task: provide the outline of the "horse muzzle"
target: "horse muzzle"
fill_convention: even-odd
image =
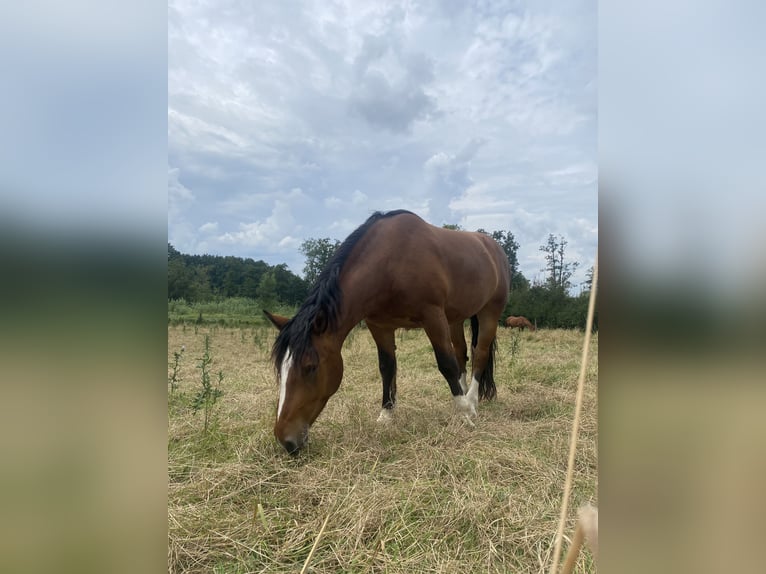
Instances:
[[[289,454],[294,455],[298,453],[305,445],[308,439],[308,425],[304,425],[298,433],[286,433],[282,436],[278,433],[276,433],[278,442],[282,445]]]

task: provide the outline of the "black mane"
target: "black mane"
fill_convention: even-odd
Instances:
[[[320,334],[328,330],[336,329],[341,304],[342,294],[338,281],[342,269],[351,252],[358,242],[373,225],[381,219],[412,212],[404,210],[397,210],[384,213],[375,212],[343,241],[313,286],[308,296],[295,315],[281,330],[272,348],[272,358],[278,372],[281,368],[282,362],[289,348],[294,360],[300,361],[307,353],[317,354],[311,343],[312,332]]]

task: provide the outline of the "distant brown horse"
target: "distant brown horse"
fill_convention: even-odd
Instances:
[[[476,414],[479,399],[492,400],[496,394],[493,372],[498,320],[507,302],[510,282],[510,270],[507,257],[496,241],[483,233],[448,230],[429,224],[413,213],[401,210],[385,213],[376,212],[341,244],[313,287],[308,297],[292,319],[264,312],[279,331],[272,353],[280,385],[274,432],[278,440],[289,453],[295,453],[306,443],[309,429],[341,383],[343,372],[342,345],[352,328],[364,320],[376,344],[383,387],[381,421],[389,419],[396,401],[395,329],[423,327],[432,345],[439,370],[447,381],[458,412],[471,420]],[[472,381],[466,385],[466,365],[468,357],[463,325],[466,318],[470,318],[472,337]]]
[[[536,327],[526,318],[522,316],[508,316],[505,322],[505,326],[511,328],[515,327],[521,330],[528,327],[531,331],[535,331]]]

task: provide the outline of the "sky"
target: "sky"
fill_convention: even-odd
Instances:
[[[301,275],[305,259],[298,248],[305,239],[325,237],[342,240],[376,210],[410,209],[434,225],[457,224],[466,230],[511,231],[519,245],[520,270],[529,280],[543,280],[544,254],[539,249],[550,233],[567,239],[566,260],[581,263],[572,278],[577,287],[595,260],[598,239],[597,142],[597,7],[594,1],[529,2],[477,1],[357,1],[275,2],[171,0],[168,9],[168,241],[183,253],[245,256],[274,265],[282,262]]]

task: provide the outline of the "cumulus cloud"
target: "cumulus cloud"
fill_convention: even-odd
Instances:
[[[187,202],[190,202],[194,200],[194,194],[180,182],[179,178],[180,170],[177,168],[172,168],[168,167],[168,200],[171,208]]]
[[[195,233],[192,227],[187,220],[186,211],[194,205],[195,197],[191,190],[186,187],[180,180],[180,170],[177,168],[172,168],[168,165],[168,239],[178,247],[180,240],[185,246],[194,244]]]
[[[364,193],[357,189],[343,198],[338,197],[334,195],[324,198],[324,205],[330,209],[345,210],[361,206],[366,206],[369,202],[369,197]]]
[[[339,208],[343,206],[344,202],[339,198],[335,196],[331,196],[324,199],[324,203],[326,207],[331,208]]]
[[[286,201],[277,200],[271,213],[265,220],[239,224],[239,231],[228,232],[218,236],[218,241],[225,244],[235,244],[250,248],[264,248],[268,249],[282,245],[291,245],[295,242],[287,239],[296,228],[296,222],[292,214],[290,206]]]
[[[217,231],[218,229],[218,223],[216,222],[207,222],[199,227],[199,231],[203,233],[213,233]]]
[[[577,187],[595,185],[597,181],[598,170],[595,162],[584,162],[586,163],[571,164],[559,169],[552,170],[545,173],[544,176],[550,185],[554,186]]]
[[[355,190],[352,194],[351,199],[352,204],[357,205],[361,205],[365,204],[368,200],[368,196],[359,190]]]
[[[431,156],[423,165],[423,169],[431,207],[430,212],[436,219],[435,223],[454,223],[453,212],[461,206],[453,201],[462,195],[475,183],[469,172],[471,162],[486,141],[480,138],[475,138],[468,141],[456,154],[449,154],[443,151],[438,152]]]
[[[394,45],[388,43],[389,39],[367,35],[362,48],[354,63],[355,85],[349,97],[350,108],[374,127],[386,129],[395,132],[407,132],[416,120],[429,119],[438,115],[438,108],[435,98],[427,92],[427,87],[434,78],[433,65],[426,55],[418,53],[404,53]]]

